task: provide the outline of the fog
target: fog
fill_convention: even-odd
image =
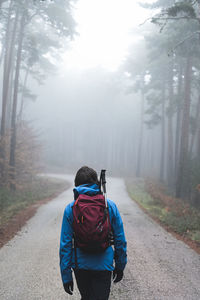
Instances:
[[[113,275],[114,282],[111,286],[111,297],[118,299],[187,299],[200,299],[199,282],[199,258],[194,251],[200,254],[200,0],[4,0],[0,0],[0,246],[2,253],[0,279],[2,283],[2,295],[7,299],[64,299],[64,290],[72,295],[73,283],[70,275],[73,267],[73,247],[75,256],[75,277],[82,276],[78,269],[82,267],[97,270],[94,274],[103,278],[102,271],[107,268],[106,277]],[[92,186],[78,188],[73,195],[74,175],[84,165],[96,170],[99,178],[102,169],[106,171],[108,199],[106,199],[104,181],[100,179],[100,188]],[[75,182],[76,187],[84,183],[96,183],[96,176],[85,170]],[[126,258],[126,239],[128,244],[129,266],[125,270],[124,283],[115,285],[123,276],[123,269]],[[58,257],[58,240],[62,221],[60,252],[60,263],[64,289],[60,280]],[[114,266],[107,261],[112,258],[112,244],[114,252]],[[88,240],[80,233],[89,229]],[[98,197],[103,184],[104,197]],[[106,245],[110,248],[105,255],[102,251]],[[93,288],[85,296],[93,297]],[[79,299],[75,286],[74,299]],[[76,215],[76,207],[82,209]],[[98,218],[98,225],[92,222]],[[99,263],[95,267],[95,257]],[[124,220],[124,227],[119,212]],[[102,239],[98,240],[99,232]],[[33,289],[30,295],[30,285]]]
[[[0,159],[2,179],[11,171],[13,180],[17,173],[27,173],[25,165],[39,163],[41,169],[64,172],[71,172],[84,165],[88,165],[99,170],[103,168],[107,169],[110,175],[121,176],[149,177],[164,182],[172,192],[178,196],[189,197],[197,192],[197,188],[200,181],[199,167],[200,143],[199,52],[199,7],[197,1],[178,4],[174,1],[141,1],[137,3],[131,0],[121,1],[107,1],[71,0],[18,2],[5,0],[0,2],[2,19],[1,26],[1,91],[2,95],[1,108],[1,124]],[[27,159],[22,168],[22,152]],[[40,149],[36,150],[36,145],[40,145]]]
[[[55,74],[50,74],[42,86],[35,84],[31,78],[27,86],[34,86],[33,90],[37,97],[36,101],[28,103],[24,114],[26,119],[30,120],[39,133],[40,139],[43,146],[42,162],[46,168],[58,169],[60,168],[64,171],[74,170],[83,165],[88,165],[98,169],[107,168],[110,174],[120,176],[129,176],[135,174],[138,146],[138,139],[140,127],[139,121],[140,117],[140,101],[137,93],[130,93],[128,78],[122,66],[129,52],[129,47],[141,38],[138,34],[139,23],[145,18],[147,12],[139,6],[127,1],[125,8],[122,2],[118,3],[111,23],[110,18],[114,3],[109,4],[107,13],[104,8],[106,3],[97,3],[93,6],[87,1],[78,1],[74,13],[77,23],[78,34],[71,43],[69,48],[62,56],[62,61],[56,62],[57,66]],[[99,14],[99,10],[104,17],[103,27]],[[93,8],[93,12],[88,13],[87,7]],[[133,9],[134,13],[130,15],[130,9]],[[121,14],[121,24],[118,18]]]
[[[110,174],[123,175],[133,173],[136,153],[136,144],[132,144],[132,139],[136,139],[138,132],[137,124],[138,120],[138,95],[131,95],[126,92],[126,83],[125,78],[116,74],[100,68],[96,68],[85,71],[70,72],[63,77],[53,77],[49,79],[45,85],[39,88],[37,101],[28,105],[26,116],[28,119],[32,119],[34,124],[40,133],[40,137],[44,144],[44,156],[46,165],[56,168],[60,166],[64,171],[76,169],[82,165],[89,165],[100,170],[102,167],[108,169]],[[124,79],[124,85],[121,83]]]

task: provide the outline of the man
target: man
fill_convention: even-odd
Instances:
[[[75,177],[74,201],[67,205],[64,212],[60,242],[60,266],[63,285],[66,292],[71,295],[73,294],[73,285],[72,270],[74,270],[77,285],[81,295],[81,300],[107,300],[109,297],[111,282],[111,276],[113,271],[114,284],[118,282],[123,278],[123,271],[127,262],[126,243],[122,220],[115,203],[108,199],[108,214],[113,234],[114,242],[114,251],[112,246],[108,246],[103,252],[97,253],[88,253],[77,247],[73,247],[74,243],[73,239],[74,235],[73,218],[73,207],[80,195],[95,196],[100,194],[98,178],[96,171],[91,168],[85,166],[79,169]],[[113,265],[113,261],[115,261],[115,268]]]

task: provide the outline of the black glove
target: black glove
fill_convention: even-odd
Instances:
[[[123,271],[119,269],[115,268],[113,272],[113,275],[114,283],[116,283],[122,280],[123,276]]]
[[[73,295],[73,281],[71,281],[63,284],[65,292],[71,295]]]

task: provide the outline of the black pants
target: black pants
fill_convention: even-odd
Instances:
[[[107,271],[101,271],[83,270],[79,269],[74,271],[78,288],[80,292],[81,296],[81,300],[108,300],[110,291],[111,281],[111,273],[113,272]]]

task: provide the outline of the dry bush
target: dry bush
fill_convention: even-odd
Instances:
[[[40,156],[41,156],[42,148],[41,144],[39,141],[39,137],[36,133],[34,129],[30,125],[30,124],[24,121],[20,121],[17,125],[17,138],[15,154],[15,168],[11,168],[9,164],[10,156],[10,132],[8,129],[6,135],[5,140],[0,142],[0,149],[3,142],[4,144],[5,153],[4,158],[0,158],[0,178],[1,186],[8,187],[13,186],[17,189],[23,188],[21,187],[28,182],[31,182],[35,176],[41,169]]]

